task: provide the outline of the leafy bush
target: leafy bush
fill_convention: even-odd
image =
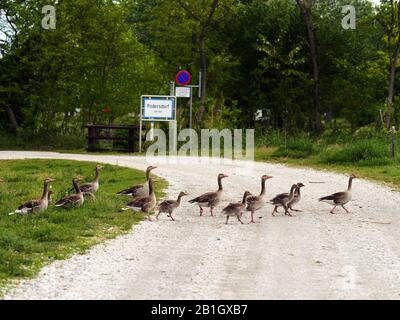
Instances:
[[[317,147],[313,142],[313,141],[305,138],[301,138],[295,140],[289,141],[286,146],[279,147],[272,155],[274,157],[281,157],[300,158],[304,158],[316,153],[318,151]]]
[[[372,162],[376,165],[382,165],[387,164],[390,160],[389,155],[388,146],[384,144],[381,140],[356,140],[341,149],[332,150],[328,151],[321,156],[321,162],[324,163],[333,164],[356,163],[362,165],[373,165]]]

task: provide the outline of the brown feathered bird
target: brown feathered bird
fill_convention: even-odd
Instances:
[[[131,202],[127,203],[123,210],[132,210],[135,212],[143,212],[148,214],[152,212],[154,209],[156,205],[156,198],[155,193],[153,187],[153,182],[151,178],[150,177],[148,183],[149,191],[149,195],[142,197],[137,198]]]
[[[248,191],[245,191],[241,202],[233,203],[231,203],[225,207],[222,211],[226,216],[226,224],[228,224],[228,221],[231,216],[236,216],[238,220],[242,225],[243,223],[241,219],[244,209],[245,211],[247,197],[252,194]]]
[[[272,176],[267,175],[263,175],[261,178],[261,190],[260,195],[256,196],[249,196],[247,199],[247,207],[246,209],[251,212],[251,222],[249,223],[255,223],[254,218],[254,212],[261,209],[265,204],[266,200],[266,189],[265,185],[267,180],[273,178]]]
[[[48,209],[49,199],[51,193],[50,189],[49,191],[51,181],[52,182],[56,180],[50,178],[46,178],[44,181],[43,191],[42,195],[40,199],[32,200],[28,201],[21,205],[13,212],[9,213],[9,215],[12,215],[16,213],[23,214],[28,214],[34,212],[42,212]]]
[[[131,196],[135,198],[138,197],[145,197],[149,195],[149,188],[150,172],[158,167],[152,166],[148,166],[146,170],[146,182],[142,184],[139,184],[127,189],[121,191],[117,193],[118,195]]]
[[[283,193],[279,194],[273,198],[270,202],[270,203],[274,205],[274,209],[272,213],[273,217],[277,212],[277,208],[279,207],[283,207],[285,211],[285,215],[287,215],[291,216],[288,205],[293,199],[294,197],[294,193],[297,187],[297,184],[293,184],[290,190],[290,193]]]
[[[184,192],[180,192],[178,196],[177,200],[165,200],[160,203],[157,208],[158,209],[158,213],[156,217],[157,221],[161,213],[167,213],[168,215],[172,220],[172,221],[176,221],[175,220],[172,215],[173,211],[179,207],[180,206],[182,197],[188,195],[188,193]]]
[[[223,191],[222,183],[222,179],[223,179],[229,176],[220,172],[217,179],[218,183],[218,190],[213,192],[209,192],[204,194],[189,201],[189,203],[197,203],[200,209],[200,216],[202,216],[203,212],[203,207],[209,207],[210,209],[211,216],[214,216],[213,211],[214,208],[219,204],[222,197]]]
[[[319,198],[319,201],[325,202],[329,204],[333,205],[333,207],[329,213],[334,214],[334,211],[337,206],[341,206],[347,213],[351,212],[343,206],[352,200],[352,183],[353,179],[357,178],[353,173],[349,178],[347,191],[342,192],[338,192],[331,195]]]
[[[83,194],[79,188],[78,183],[83,180],[81,176],[76,176],[72,181],[74,188],[76,192],[75,194],[72,194],[65,197],[56,202],[55,205],[57,207],[67,208],[74,207],[78,207],[82,206],[84,202],[84,198]]]

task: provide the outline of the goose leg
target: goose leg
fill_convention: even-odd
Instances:
[[[172,211],[171,213],[170,211],[169,216],[172,220],[172,221],[176,221],[175,220],[172,215]]]
[[[237,215],[237,217],[238,221],[242,224],[244,224],[241,219],[241,215]]]
[[[275,206],[273,212],[272,211],[272,216],[275,216],[275,212],[278,213],[277,208],[277,206]]]
[[[342,205],[342,207],[346,212],[347,213],[351,213],[349,210],[344,207],[344,205]]]
[[[213,211],[214,208],[212,207],[210,207],[210,210],[211,216],[214,216]]]
[[[228,224],[229,216],[227,214],[226,220],[226,224]]]
[[[249,223],[256,223],[254,220],[254,213],[255,212],[251,211],[251,222]]]
[[[156,217],[156,219],[157,221],[161,213],[161,211],[159,211]]]
[[[293,217],[289,211],[288,207],[284,207],[285,211],[285,215],[290,215],[288,216]]]
[[[204,215],[203,214],[203,208],[200,206],[199,205],[200,211],[200,216]]]
[[[334,214],[334,211],[336,207],[336,205],[334,205],[334,206],[330,212],[332,214]]]

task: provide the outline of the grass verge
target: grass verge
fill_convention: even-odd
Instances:
[[[132,226],[143,219],[143,214],[134,214],[130,211],[119,210],[128,198],[115,196],[117,191],[138,183],[142,183],[145,179],[145,173],[137,170],[110,165],[104,165],[100,178],[100,188],[94,201],[87,201],[82,208],[67,210],[59,209],[52,206],[44,213],[34,213],[26,216],[16,215],[11,216],[7,214],[27,200],[39,198],[42,192],[42,186],[44,178],[49,176],[57,180],[52,184],[53,198],[53,203],[63,196],[71,191],[73,177],[78,174],[85,176],[85,181],[93,180],[95,163],[65,160],[38,160],[10,160],[0,161],[0,178],[6,182],[0,184],[0,296],[4,292],[6,285],[18,279],[33,277],[45,265],[55,260],[68,258],[75,253],[83,253],[90,247],[102,241],[127,232]],[[157,197],[164,196],[163,190],[167,187],[167,182],[157,177],[155,184]]]
[[[280,156],[282,151],[275,147],[260,147],[255,150],[255,160],[267,162],[284,164],[297,167],[307,167],[319,170],[327,170],[340,173],[348,174],[353,173],[360,177],[388,185],[394,189],[400,192],[400,166],[397,162],[387,158],[370,157],[368,153],[356,146],[347,149],[338,147],[337,151],[329,150],[319,153],[306,155],[302,157]],[[360,155],[366,154],[366,158]]]

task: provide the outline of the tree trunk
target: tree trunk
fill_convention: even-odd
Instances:
[[[12,126],[12,127],[16,130],[14,131],[18,133],[19,125],[14,112],[12,108],[10,106],[6,106],[7,115],[8,115],[10,122]]]
[[[390,128],[391,122],[391,116],[393,112],[393,101],[395,85],[396,68],[397,62],[397,58],[395,63],[392,58],[391,61],[390,65],[389,86],[388,91],[387,106],[385,118],[385,124],[386,128]]]
[[[394,29],[395,19],[395,9],[393,1],[391,1],[391,7],[392,11],[388,37],[388,49],[390,65],[389,68],[389,82],[387,102],[387,107],[385,115],[385,125],[388,130],[391,126],[391,123],[393,111],[393,99],[395,92],[395,83],[397,67],[400,51],[400,5],[397,3],[397,34],[392,34]],[[396,36],[397,38],[396,44],[394,50],[391,45],[392,36]]]
[[[191,17],[199,22],[200,29],[197,37],[199,52],[200,60],[201,82],[201,95],[200,106],[196,115],[197,124],[200,125],[202,121],[205,110],[206,95],[207,85],[206,81],[207,77],[207,61],[206,56],[205,41],[208,34],[208,29],[212,24],[215,11],[219,4],[219,0],[214,0],[211,4],[210,11],[205,19],[200,18],[195,11],[191,10],[186,2],[178,0],[178,2],[180,5]]]
[[[301,12],[302,16],[307,28],[308,38],[309,51],[312,63],[313,69],[314,90],[313,94],[314,114],[314,123],[313,127],[316,134],[319,135],[322,133],[321,110],[321,106],[320,95],[321,97],[320,88],[320,76],[319,67],[317,46],[316,41],[315,28],[312,19],[311,13],[305,2],[307,0],[296,0]]]
[[[199,125],[202,121],[203,115],[205,111],[206,91],[207,81],[206,83],[207,75],[207,63],[205,49],[205,39],[204,35],[200,35],[199,40],[199,51],[200,57],[201,85],[201,89],[200,106],[197,113],[196,120]]]

